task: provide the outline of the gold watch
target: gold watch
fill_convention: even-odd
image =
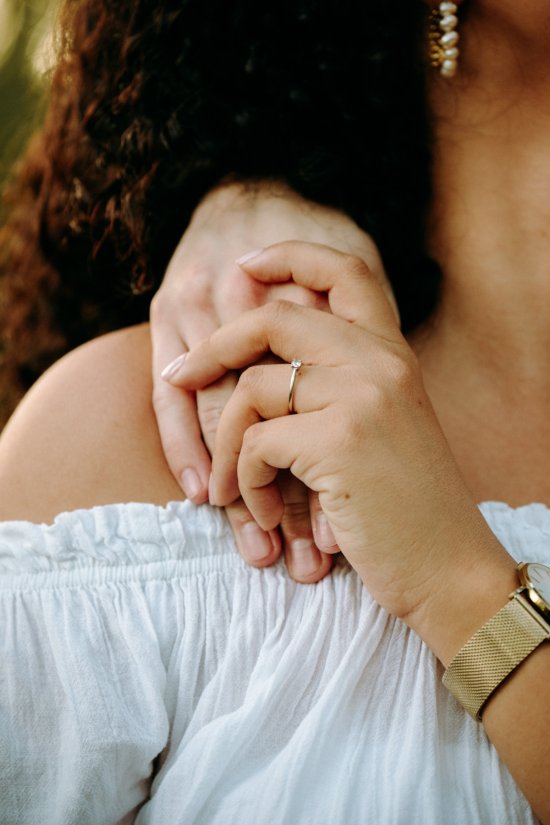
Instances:
[[[482,626],[457,654],[444,673],[443,682],[474,719],[480,721],[483,708],[490,695],[517,666],[544,641],[550,639],[550,567],[539,563],[523,562],[517,566],[520,586],[510,594],[507,604]]]

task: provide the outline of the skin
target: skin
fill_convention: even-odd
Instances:
[[[151,407],[148,362],[150,347],[147,327],[139,327],[95,341],[64,358],[28,394],[0,440],[0,517],[50,521],[60,509],[73,509],[130,500],[162,504],[178,497],[179,489],[164,458]],[[516,583],[513,562],[480,517],[434,416],[427,417],[450,470],[442,486],[456,508],[458,494],[461,504],[442,544],[430,544],[431,576],[426,581],[420,556],[413,555],[384,582],[380,578],[381,562],[394,554],[382,551],[366,562],[353,548],[349,558],[386,606],[415,629],[445,665],[475,630],[501,607]],[[550,651],[546,645],[528,658],[492,697],[484,714],[485,728],[543,823],[550,822],[550,802],[546,779],[549,749],[550,696],[539,688],[550,678]],[[422,387],[409,379],[414,370],[414,353],[400,345],[410,361],[400,384],[415,400]],[[349,553],[346,530],[334,522],[339,540]],[[410,548],[410,541],[394,537],[393,549]],[[399,475],[405,465],[414,473],[415,461],[398,462]],[[417,491],[418,483],[405,480],[405,490]],[[394,582],[403,583],[406,570],[406,588],[399,595]],[[300,325],[302,335],[310,336],[311,328]],[[401,416],[402,424],[410,428],[410,416]],[[416,579],[408,567],[411,559],[415,562]],[[280,420],[299,422],[303,414]],[[430,490],[422,500],[434,504]],[[387,391],[392,382],[383,381],[379,386]],[[388,542],[388,531],[383,529],[379,536]],[[403,523],[402,512],[390,521]],[[411,440],[390,438],[396,445]],[[263,336],[270,325],[262,322]],[[324,423],[322,437],[329,437]],[[296,403],[302,405],[297,388]],[[286,389],[288,366],[283,380]]]
[[[548,279],[550,200],[545,182],[550,174],[548,139],[550,128],[548,40],[550,36],[550,9],[545,2],[529,2],[529,14],[521,4],[475,0],[463,32],[460,74],[450,86],[434,77],[431,90],[432,109],[436,112],[435,207],[431,219],[430,247],[444,271],[442,302],[438,315],[411,339],[422,367],[425,384],[460,467],[467,469],[471,489],[479,500],[490,498],[496,488],[502,498],[515,506],[530,501],[550,502],[550,481],[546,470],[550,439],[550,426],[547,413],[550,397],[550,335],[547,321],[550,304],[550,283]],[[514,480],[505,469],[514,466]],[[483,445],[476,434],[482,427]]]
[[[460,71],[451,84],[432,74],[431,105],[438,116],[435,172],[437,212],[432,221],[431,244],[434,256],[442,263],[447,275],[443,297],[446,309],[436,321],[417,333],[413,345],[422,352],[422,367],[446,432],[453,429],[460,466],[478,464],[474,488],[479,499],[490,498],[494,483],[500,483],[499,459],[503,454],[508,464],[526,454],[525,424],[533,427],[548,444],[546,363],[535,377],[532,370],[540,356],[536,345],[545,332],[545,308],[534,291],[520,314],[515,306],[510,330],[504,327],[502,310],[525,288],[526,264],[544,278],[544,267],[548,210],[541,181],[547,153],[547,52],[548,12],[542,2],[529,3],[529,11],[510,1],[474,0],[462,31]],[[267,297],[249,291],[249,282],[217,259],[208,243],[213,231],[228,260],[264,244],[291,237],[327,243],[370,259],[369,241],[363,253],[361,236],[335,212],[329,219],[310,205],[271,184],[252,192],[223,187],[206,198],[197,213],[154,304],[151,320],[156,356],[154,360],[154,404],[169,465],[181,485],[183,473],[190,469],[201,479],[195,501],[206,500],[210,461],[199,434],[211,448],[217,423],[236,381],[231,375],[199,399],[198,420],[195,405],[162,385],[160,369],[184,348],[195,345],[220,324],[231,320],[238,305],[241,311],[258,305]],[[316,505],[310,521],[309,502],[299,484],[290,489],[279,543],[275,534],[264,534],[264,559],[253,559],[243,538],[242,525],[255,526],[241,500],[227,508],[240,552],[247,561],[260,567],[273,562],[283,545],[291,574],[299,581],[317,581],[330,571],[329,557],[318,553],[312,539],[327,550],[315,528]],[[514,440],[505,429],[490,434],[481,453],[476,449],[474,432],[498,401],[516,418]],[[522,464],[524,501],[532,500],[547,481],[538,449]],[[485,337],[475,342],[466,359],[455,341],[466,344],[465,327]],[[532,330],[535,347],[509,346],[527,326]],[[447,386],[442,354],[457,377],[458,392]],[[472,290],[484,289],[478,308],[469,302]],[[503,495],[506,501],[515,502],[512,482]],[[215,295],[230,294],[233,299],[216,303]],[[255,531],[252,546],[258,547],[262,532]],[[233,221],[228,229],[224,218],[231,209]],[[483,346],[487,354],[480,360],[478,346]],[[511,355],[518,372],[509,370]]]
[[[518,3],[476,0],[465,28],[462,73],[452,88],[434,77],[431,93],[437,132],[436,195],[430,242],[444,269],[443,299],[437,315],[407,342],[419,365],[425,391],[471,499],[464,507],[468,524],[476,500],[500,499],[516,505],[538,500],[550,506],[550,488],[546,471],[550,457],[550,429],[548,423],[550,336],[547,323],[550,291],[546,270],[550,242],[546,228],[550,204],[547,187],[540,184],[550,172],[547,145],[550,113],[548,36],[550,13],[545,2],[530,2],[528,16]],[[131,498],[148,488],[147,501],[174,497],[157,436],[146,435],[152,425],[146,377],[142,389],[135,386],[147,348],[139,350],[137,330],[122,345],[118,336],[111,338],[113,351],[97,355],[96,344],[57,367],[22,407],[0,442],[0,499],[4,518],[23,511],[31,518],[43,518],[41,498],[47,488],[50,514],[81,500],[81,506]],[[461,519],[457,539],[462,559],[446,578],[439,568],[431,587],[422,590],[422,577],[415,566],[416,597],[412,604],[387,604],[416,630],[445,665],[478,627],[499,609],[516,583],[510,559],[494,538],[479,528],[466,542]],[[527,659],[492,697],[483,716],[485,728],[542,822],[550,822],[547,766],[550,762],[550,691],[539,689],[550,681],[550,649],[546,643]],[[92,396],[96,373],[107,375],[101,398],[93,405]],[[138,442],[149,455],[147,467],[132,456]],[[356,560],[356,564],[371,583],[374,565]],[[67,428],[79,428],[73,441],[67,445]],[[126,427],[136,440],[119,438]],[[386,584],[380,590],[382,600],[393,587]],[[106,468],[96,456],[110,456]],[[129,477],[134,470],[142,475],[141,481]],[[450,534],[440,549],[447,554]],[[106,485],[97,476],[106,469]],[[63,480],[52,482],[59,474],[61,461]],[[465,560],[476,559],[473,571]]]
[[[41,378],[24,398],[0,437],[0,520],[18,519],[50,523],[61,510],[72,510],[123,501],[151,502],[160,505],[181,498],[181,491],[166,464],[151,403],[152,386],[149,363],[151,348],[148,324],[99,338],[64,357]]]
[[[245,311],[276,299],[288,299],[302,304],[326,307],[326,298],[294,283],[262,284],[247,276],[234,260],[255,245],[271,243],[291,237],[331,244],[344,251],[358,255],[369,263],[397,314],[397,308],[374,242],[351,219],[339,211],[307,201],[278,182],[265,182],[261,185],[230,183],[213,190],[198,206],[169,266],[162,286],[152,302],[151,329],[153,348],[153,402],[167,463],[186,496],[198,504],[207,501],[211,466],[210,455],[221,414],[236,385],[237,373],[230,373],[195,395],[175,387],[161,379],[163,368],[184,350],[194,346],[222,324],[237,317]],[[285,503],[284,516],[277,530],[264,531],[252,517],[241,497],[226,506],[226,513],[233,529],[238,549],[245,560],[258,568],[273,564],[283,551],[290,575],[298,581],[310,583],[322,579],[331,570],[335,539],[315,495],[288,473],[280,486]]]
[[[210,496],[212,503],[223,507],[241,494],[255,518],[266,530],[275,528],[285,509],[277,482],[279,469],[288,469],[319,495],[322,508],[333,528],[339,546],[378,602],[386,609],[418,630],[416,615],[452,577],[455,566],[460,577],[469,566],[476,566],[480,547],[493,547],[505,573],[511,566],[476,507],[455,462],[424,388],[417,358],[400,331],[394,315],[364,262],[325,246],[288,242],[269,247],[242,266],[264,282],[291,280],[328,293],[331,315],[280,300],[248,313],[222,328],[189,352],[170,381],[189,390],[202,388],[230,369],[245,369],[222,415],[214,451]],[[296,350],[304,354],[294,397],[296,415],[287,414],[288,364]],[[257,365],[264,352],[279,354],[284,364]],[[450,598],[448,583],[443,590],[446,604]]]

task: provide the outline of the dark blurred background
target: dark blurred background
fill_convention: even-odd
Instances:
[[[20,154],[31,132],[41,120],[43,109],[43,93],[54,58],[54,46],[52,32],[57,4],[57,0],[0,0],[0,187],[4,184],[7,175],[14,161]]]

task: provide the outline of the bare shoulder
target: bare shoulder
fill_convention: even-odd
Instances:
[[[104,504],[132,501],[142,501],[160,504],[183,497],[165,462],[151,404],[151,357],[148,325],[141,325],[101,337],[73,351],[56,363],[34,386],[20,404],[0,437],[0,520],[21,519],[48,523],[61,511]]]

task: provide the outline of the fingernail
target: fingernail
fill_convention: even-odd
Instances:
[[[292,540],[290,544],[292,552],[292,570],[294,574],[301,577],[305,577],[314,573],[320,566],[319,552],[309,539],[300,538]]]
[[[337,543],[334,534],[326,516],[323,512],[318,512],[315,519],[314,532],[315,540],[318,548],[323,549],[335,546]]]
[[[243,265],[257,256],[264,250],[262,249],[256,249],[244,255],[236,260],[237,265]]]
[[[176,358],[172,361],[165,367],[161,373],[161,377],[165,380],[169,380],[172,376],[173,377],[178,370],[183,364],[187,356],[187,353],[183,353]]]
[[[202,487],[199,476],[195,470],[191,468],[187,468],[181,475],[181,485],[187,498],[192,500],[199,497],[202,492]]]
[[[261,561],[271,554],[273,550],[273,543],[270,534],[262,530],[257,523],[253,521],[249,521],[243,525],[240,531],[241,545],[247,560],[252,561]]]

